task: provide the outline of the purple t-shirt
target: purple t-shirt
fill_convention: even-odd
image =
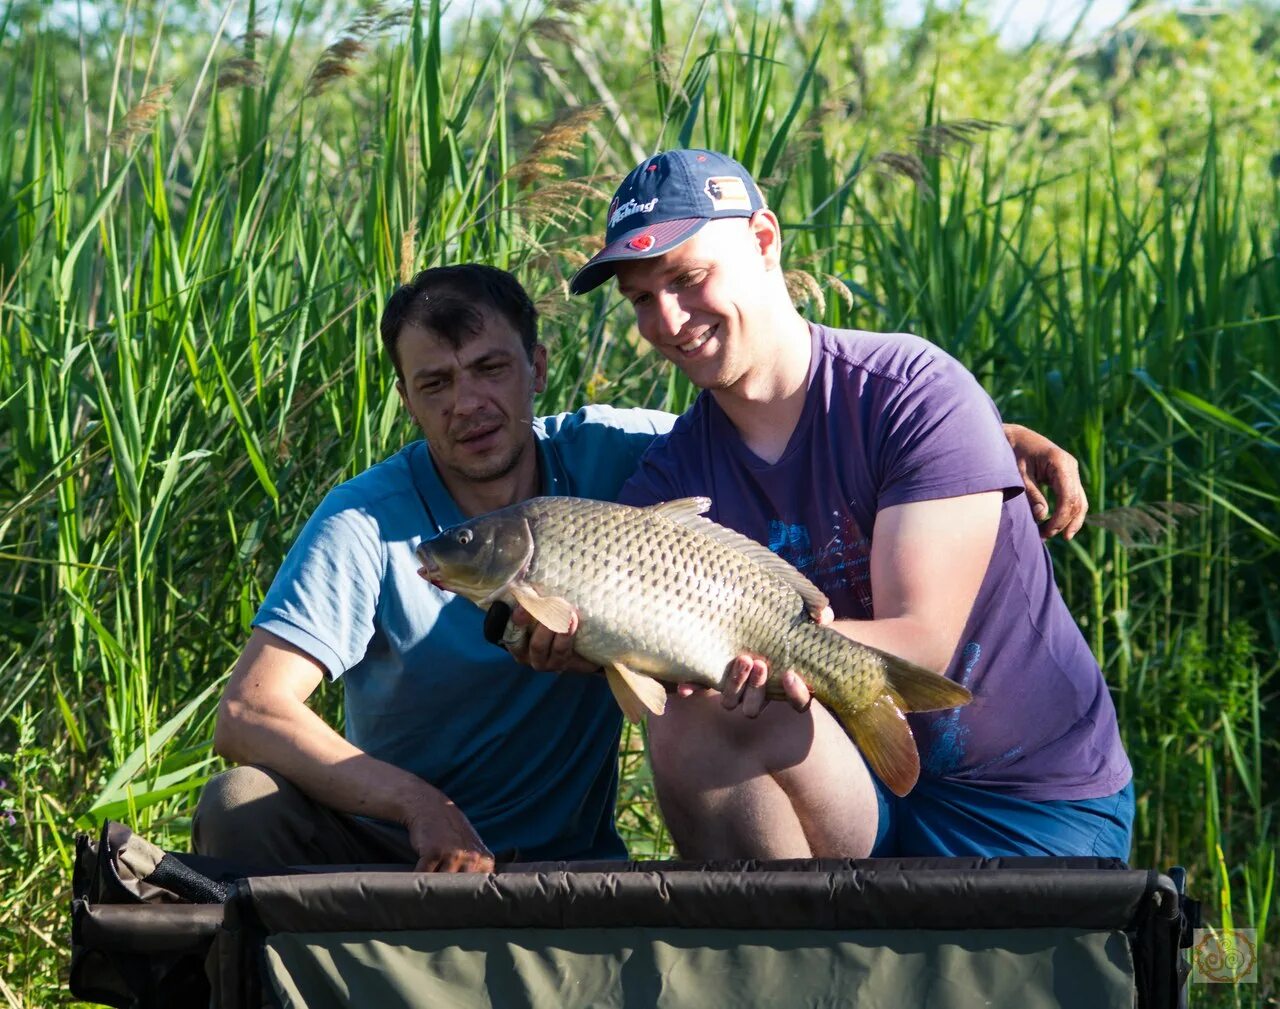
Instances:
[[[701,494],[712,499],[709,517],[766,544],[809,576],[829,597],[837,618],[871,619],[874,607],[869,565],[874,516],[884,506],[998,490],[1005,494],[993,556],[947,676],[972,690],[974,701],[953,711],[910,715],[925,774],[1033,800],[1098,798],[1117,792],[1132,776],[1119,736],[1115,710],[1098,665],[1056,588],[1050,560],[1023,494],[1023,484],[995,406],[968,371],[941,349],[915,336],[834,330],[814,324],[807,397],[800,420],[780,460],[767,464],[748,448],[712,396],[704,392],[665,438],[657,439],[622,492],[621,501],[639,505]]]

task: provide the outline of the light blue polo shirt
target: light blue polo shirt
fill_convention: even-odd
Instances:
[[[422,540],[465,518],[439,479],[425,442],[417,441],[330,492],[308,521],[272,583],[253,623],[308,653],[345,684],[346,738],[374,757],[418,774],[454,800],[499,859],[542,860],[626,857],[613,823],[620,714],[602,677],[538,672],[518,664],[482,635],[483,612],[465,599],[432,586],[417,575],[416,548]],[[674,417],[656,411],[590,406],[578,411],[534,420],[544,494],[613,499],[654,437],[669,430]]]

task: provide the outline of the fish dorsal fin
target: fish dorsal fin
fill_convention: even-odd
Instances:
[[[575,611],[571,604],[565,599],[555,596],[541,596],[530,586],[521,582],[513,582],[510,586],[510,592],[517,602],[537,621],[556,633],[569,633],[574,627]]]
[[[653,505],[650,510],[679,524],[695,530],[745,555],[782,580],[799,594],[812,618],[819,621],[829,604],[828,597],[792,565],[763,545],[736,531],[718,524],[703,516],[712,503],[705,497],[688,497]]]
[[[606,679],[616,699],[626,718],[634,723],[642,721],[648,711],[660,716],[665,711],[666,689],[657,680],[634,671],[621,662],[615,660],[604,664]]]
[[[648,509],[655,513],[663,515],[677,522],[683,523],[686,518],[696,518],[705,514],[711,506],[711,499],[704,496],[692,496],[654,504]]]

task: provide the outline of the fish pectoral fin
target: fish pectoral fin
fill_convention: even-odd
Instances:
[[[605,663],[606,678],[617,702],[628,720],[639,723],[648,712],[661,716],[665,710],[666,691],[662,684],[655,679],[633,671],[621,662],[614,661]]]
[[[889,694],[883,694],[874,701],[850,716],[846,724],[865,759],[877,776],[898,796],[905,796],[915,786],[920,770],[919,755],[912,731],[903,712]]]
[[[542,596],[532,587],[522,583],[512,583],[510,590],[517,602],[542,625],[557,633],[568,633],[573,628],[576,614],[573,606],[565,598],[554,596]]]

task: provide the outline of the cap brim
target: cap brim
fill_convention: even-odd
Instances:
[[[698,217],[674,219],[635,229],[622,235],[607,245],[586,264],[576,272],[570,282],[569,289],[572,296],[588,293],[614,276],[616,263],[620,261],[654,258],[672,250],[694,235],[709,222],[710,218]],[[650,235],[653,240],[651,244],[636,241]]]

